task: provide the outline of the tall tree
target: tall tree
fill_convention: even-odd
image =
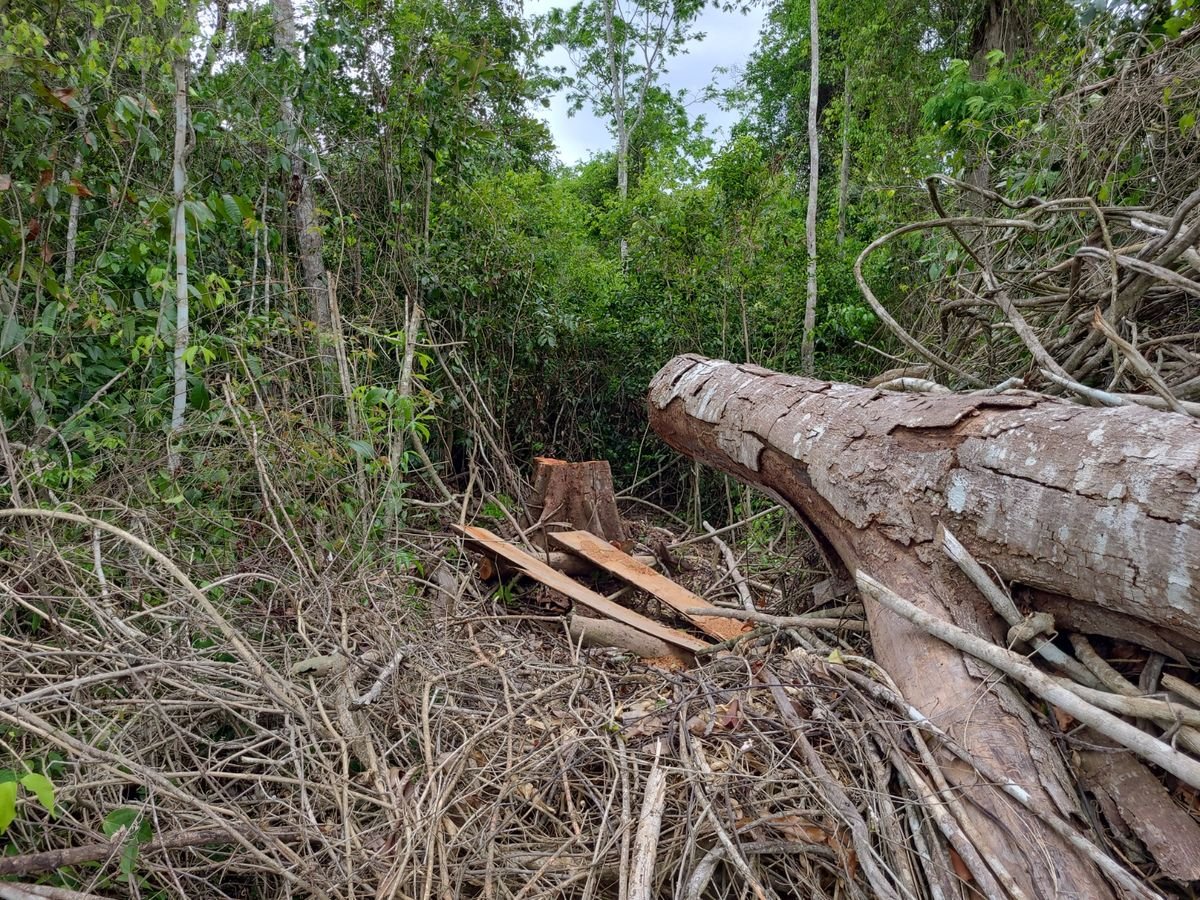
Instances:
[[[188,143],[189,125],[187,68],[188,45],[182,27],[173,65],[175,123],[172,174],[174,207],[172,236],[176,267],[175,300],[175,319],[173,349],[173,396],[168,449],[168,467],[172,473],[178,473],[180,466],[178,439],[183,426],[187,392],[187,376],[186,353],[189,341],[189,310],[186,189],[187,185],[186,160],[190,148]]]
[[[586,0],[567,10],[555,9],[546,19],[548,40],[567,49],[576,72],[565,79],[572,111],[576,111],[589,101],[597,114],[607,119],[616,142],[617,192],[621,200],[627,199],[629,190],[629,154],[631,140],[646,116],[648,94],[665,70],[667,59],[679,53],[696,34],[695,22],[703,5],[702,0]],[[626,255],[627,242],[622,238],[622,258]]]
[[[803,373],[812,374],[814,363],[814,337],[817,296],[817,216],[819,169],[819,134],[818,130],[819,44],[818,0],[809,0],[810,66],[808,117],[809,168],[808,201],[806,219],[807,288],[801,358]]]
[[[323,259],[323,238],[316,220],[316,208],[305,159],[307,149],[302,127],[297,114],[291,86],[284,88],[280,95],[280,113],[286,131],[295,200],[295,221],[305,288],[309,296],[309,308],[320,335],[329,335],[333,325],[328,277]],[[299,57],[293,0],[272,0],[275,45],[278,52],[295,63]]]

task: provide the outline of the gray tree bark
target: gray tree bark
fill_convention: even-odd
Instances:
[[[283,90],[280,97],[281,117],[287,131],[288,152],[292,168],[293,184],[296,195],[295,218],[305,289],[308,295],[310,313],[320,335],[327,335],[332,331],[333,321],[330,301],[328,276],[323,261],[323,239],[316,220],[316,206],[304,156],[305,144],[290,90]],[[292,0],[272,0],[275,30],[274,40],[277,51],[298,58],[298,44]]]
[[[769,493],[797,513],[839,574],[863,569],[929,612],[996,642],[1005,643],[996,615],[933,542],[938,523],[944,523],[982,563],[990,564],[1002,578],[1063,598],[1082,600],[1196,640],[1200,633],[1200,424],[1191,418],[1134,407],[1091,409],[1032,394],[976,395],[900,394],[779,374],[759,367],[685,356],[672,360],[651,382],[650,423],[669,445]],[[872,602],[867,611],[876,656],[911,702],[969,749],[1020,783],[1044,808],[1074,814],[1074,793],[1056,751],[1011,690],[992,673]],[[965,770],[950,768],[989,848],[1030,896],[1111,896],[1099,872],[1042,824]]]
[[[189,152],[188,139],[189,126],[187,61],[186,54],[181,54],[173,61],[175,126],[172,169],[174,209],[173,226],[173,243],[176,267],[174,336],[172,360],[173,366],[173,395],[168,444],[168,469],[176,475],[180,468],[179,435],[182,430],[186,408],[187,369],[185,356],[189,341],[189,311],[187,234],[186,221],[186,160]]]
[[[815,316],[817,301],[817,238],[816,229],[819,177],[819,138],[817,121],[819,76],[819,39],[818,0],[810,0],[810,78],[808,116],[809,174],[806,227],[807,275],[807,292],[804,317],[801,353],[801,365],[805,374],[811,375],[814,368],[815,330]]]

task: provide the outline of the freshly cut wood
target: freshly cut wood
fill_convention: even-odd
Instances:
[[[887,393],[689,355],[673,359],[651,382],[649,415],[652,427],[670,446],[762,490],[791,509],[807,527],[839,579],[858,569],[870,571],[922,610],[1000,645],[1006,630],[984,598],[934,543],[939,522],[951,529],[974,558],[1006,580],[1125,614],[1192,641],[1200,640],[1200,508],[1196,501],[1200,460],[1200,422],[1136,407],[1092,409],[1025,392],[985,395]],[[875,602],[866,609],[876,656],[909,701],[992,770],[1010,773],[1031,800],[1019,807],[958,761],[943,759],[948,781],[966,798],[972,832],[1028,896],[1114,896],[1096,863],[1045,822],[1080,814],[1075,792],[1057,751],[1010,685],[995,682],[994,671],[925,633]]]
[[[529,537],[542,546],[547,546],[545,535],[553,531],[570,530],[586,530],[608,541],[624,545],[627,540],[626,531],[617,507],[610,466],[607,461],[570,462],[543,457],[534,459],[533,486],[527,507],[532,520],[528,524],[533,530]]]
[[[571,576],[586,575],[597,571],[597,566],[586,559],[569,552],[559,551],[551,551],[538,554],[537,558],[555,570]],[[489,581],[511,569],[504,561],[491,557],[485,556],[480,559],[478,573],[480,578]],[[652,566],[657,562],[656,557],[646,554],[637,554],[632,557],[643,565]]]
[[[693,653],[710,645],[706,642],[659,623],[647,617],[623,607],[561,573],[520,549],[508,543],[487,529],[475,526],[451,525],[453,530],[468,540],[479,552],[504,559],[517,570],[595,612],[613,619],[637,630]]]
[[[729,640],[746,632],[750,626],[725,618],[693,614],[695,609],[706,607],[716,609],[709,602],[635,559],[585,531],[554,533],[550,538],[558,545],[612,574],[631,585],[645,591],[669,606],[704,632],[720,641]]]

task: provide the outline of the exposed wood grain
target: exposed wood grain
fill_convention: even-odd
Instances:
[[[693,614],[694,609],[713,606],[709,602],[590,533],[583,531],[553,533],[550,538],[561,547],[580,556],[631,585],[645,591],[660,600],[710,636],[722,641],[736,637],[748,630],[747,625],[725,618]]]
[[[481,552],[501,558],[521,572],[593,611],[674,645],[692,652],[710,646],[706,642],[659,623],[640,614],[625,608],[552,568],[520,549],[506,542],[487,529],[475,526],[451,525],[453,530],[467,539]]]

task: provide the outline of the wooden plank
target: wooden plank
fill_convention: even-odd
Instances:
[[[464,537],[482,552],[502,559],[524,574],[565,595],[591,610],[674,645],[692,652],[711,646],[706,642],[659,623],[647,617],[625,608],[550,567],[519,548],[508,543],[487,529],[475,526],[451,525],[453,530]]]
[[[647,592],[672,608],[710,636],[722,641],[737,637],[750,629],[749,624],[721,617],[687,614],[687,610],[703,607],[714,608],[711,603],[587,531],[570,531],[550,534],[551,539],[560,546],[579,555],[624,581]]]

